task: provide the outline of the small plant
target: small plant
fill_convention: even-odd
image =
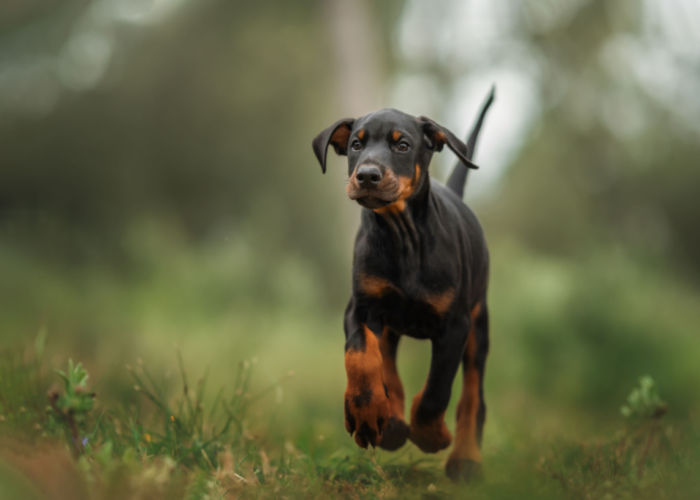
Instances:
[[[268,487],[278,488],[277,481],[287,484],[302,477],[295,469],[303,463],[313,468],[312,461],[289,443],[281,459],[271,458],[261,446],[262,442],[250,429],[250,409],[257,401],[281,389],[279,380],[260,390],[252,391],[252,373],[256,360],[240,362],[227,387],[205,398],[207,375],[191,385],[180,354],[178,358],[181,391],[172,392],[168,378],[154,377],[145,363],[139,361],[137,368],[127,367],[134,384],[134,393],[115,406],[98,403],[88,384],[89,376],[82,364],[69,360],[66,368],[54,372],[62,381],[48,392],[48,407],[46,388],[50,382],[41,377],[41,364],[34,358],[6,355],[0,350],[0,439],[5,428],[15,433],[20,424],[32,430],[28,435],[50,446],[56,443],[56,436],[67,444],[75,459],[75,471],[94,487],[123,489],[127,498],[130,492],[156,492],[151,496],[170,498],[173,492],[185,492],[186,497],[201,498],[208,495],[243,494],[257,495],[257,488]],[[352,481],[357,476],[367,485],[377,484],[379,475],[363,461],[359,466],[351,461],[337,474],[333,466],[322,474],[322,481]]]
[[[627,398],[627,404],[622,406],[620,410],[623,416],[630,420],[643,420],[653,418],[660,418],[667,412],[667,404],[661,400],[655,383],[652,377],[647,375],[640,378],[638,387],[634,388]]]
[[[54,391],[49,392],[49,412],[51,420],[63,429],[74,454],[77,457],[83,452],[87,443],[86,438],[81,438],[81,430],[84,435],[84,429],[88,416],[94,405],[95,393],[87,391],[87,384],[88,374],[81,363],[74,364],[70,358],[67,371],[57,370],[57,373],[64,382],[64,392]]]
[[[678,437],[673,434],[671,426],[665,426],[662,418],[667,411],[667,406],[660,396],[653,378],[649,376],[642,376],[620,410],[628,424],[614,436],[594,442],[566,443],[557,446],[549,457],[543,457],[540,463],[541,469],[556,479],[570,496],[579,496],[583,498],[608,498],[628,496],[634,498],[645,495],[644,488],[660,480],[660,471],[668,471],[676,467],[679,447]],[[579,495],[571,495],[578,490]]]

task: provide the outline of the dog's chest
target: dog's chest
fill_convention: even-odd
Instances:
[[[420,302],[436,303],[443,302],[450,296],[454,296],[456,287],[455,280],[450,277],[446,269],[441,269],[440,272],[415,269],[390,275],[385,273],[359,272],[357,276],[356,288],[363,294],[370,297],[379,298],[390,296],[397,296],[405,306]]]
[[[447,267],[434,265],[411,269],[397,269],[391,274],[359,272],[356,276],[356,291],[371,303],[386,324],[399,332],[420,338],[429,336],[446,317],[448,312],[454,309],[460,299],[457,283]]]

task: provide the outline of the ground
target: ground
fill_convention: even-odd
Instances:
[[[700,408],[696,399],[698,344],[688,325],[699,320],[693,296],[612,256],[596,256],[576,270],[554,260],[514,255],[497,250],[490,304],[493,313],[492,346],[486,373],[487,419],[483,441],[484,477],[467,484],[450,482],[442,471],[449,451],[425,455],[409,442],[398,452],[358,449],[344,430],[342,401],[344,386],[341,308],[316,308],[321,299],[294,264],[279,272],[297,287],[263,299],[227,288],[231,275],[241,277],[244,270],[225,268],[230,254],[172,258],[151,268],[145,277],[126,278],[90,269],[72,277],[33,265],[12,297],[20,297],[3,319],[7,336],[0,363],[0,497],[45,498],[311,498],[438,498],[468,495],[472,498],[691,498],[700,488],[695,472],[700,461]],[[399,351],[399,367],[409,399],[422,386],[429,362],[426,343],[406,338]],[[8,269],[22,267],[22,256],[8,256]],[[454,431],[455,400],[447,411],[448,426]],[[33,331],[26,318],[45,318]],[[452,394],[460,394],[458,376]]]

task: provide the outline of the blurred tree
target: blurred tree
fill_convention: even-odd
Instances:
[[[209,0],[187,3],[162,18],[151,19],[143,11],[124,11],[116,2],[41,4],[2,4],[3,37],[2,55],[5,67],[16,74],[29,61],[38,68],[44,61],[51,69],[40,75],[44,86],[52,88],[52,99],[40,111],[30,112],[38,96],[21,93],[27,79],[15,79],[14,95],[21,101],[0,115],[0,243],[20,245],[42,257],[82,262],[87,258],[124,258],[123,244],[129,227],[154,218],[173,226],[190,242],[244,237],[262,261],[296,255],[305,260],[327,280],[336,281],[338,261],[347,262],[348,245],[332,222],[342,220],[342,187],[320,176],[309,143],[323,123],[328,103],[333,103],[333,49],[326,43],[328,16],[340,15],[316,1],[249,3],[237,1]],[[50,39],[52,44],[35,49],[15,41]],[[382,49],[369,39],[363,50],[380,55]],[[133,23],[117,22],[121,19],[136,19]]]
[[[685,121],[659,97],[649,93],[649,87],[635,75],[631,54],[623,50],[627,45],[644,47],[649,18],[655,14],[648,7],[625,5],[612,6],[607,2],[595,0],[581,3],[563,22],[542,28],[531,21],[535,4],[525,4],[519,11],[522,26],[531,26],[521,35],[538,52],[541,66],[540,93],[543,111],[519,157],[513,163],[494,208],[499,213],[503,231],[517,235],[520,240],[537,250],[577,255],[593,251],[601,245],[623,247],[638,257],[664,260],[687,276],[691,267],[696,278],[700,277],[700,238],[693,226],[700,215],[700,206],[695,201],[700,172],[696,167],[700,144],[696,139],[698,123]],[[688,79],[700,76],[688,59]]]
[[[509,34],[489,44],[463,43],[471,25],[458,22],[462,2],[445,2],[419,11],[428,29],[410,26],[390,58],[400,0],[381,4],[307,1],[255,4],[217,0],[153,3],[75,0],[63,2],[4,2],[0,13],[0,243],[18,245],[43,257],[81,262],[87,257],[124,257],[123,243],[130,226],[158,218],[190,242],[242,237],[258,251],[262,261],[292,254],[310,261],[319,274],[332,280],[339,262],[348,262],[349,242],[354,226],[355,207],[342,200],[341,169],[330,169],[331,180],[320,176],[309,147],[309,138],[338,115],[362,113],[384,102],[380,85],[397,68],[434,80],[443,115],[450,109],[463,76],[505,64],[516,65],[524,54],[536,89],[538,114],[493,198],[482,204],[490,234],[509,234],[538,251],[575,256],[605,247],[621,247],[640,257],[673,262],[687,276],[700,274],[700,237],[695,229],[699,208],[694,199],[700,171],[696,167],[698,123],[686,92],[675,92],[683,99],[677,102],[652,89],[674,89],[673,85],[650,87],[631,61],[648,48],[651,57],[671,58],[688,89],[700,76],[693,50],[680,44],[672,51],[666,50],[651,4],[611,3],[598,0],[488,3],[492,19],[508,25]],[[350,46],[355,32],[347,26],[366,27],[360,43]],[[476,26],[490,20],[476,15],[466,18]],[[485,2],[470,2],[466,7],[483,9]]]
[[[574,257],[617,248],[642,261],[656,262],[660,269],[681,269],[681,276],[700,278],[700,237],[693,227],[700,216],[700,206],[695,202],[700,176],[696,158],[700,152],[700,107],[695,96],[700,76],[697,47],[700,37],[694,23],[700,11],[688,2],[606,2],[602,0],[533,0],[529,1],[499,0],[446,1],[428,5],[418,0],[408,0],[402,24],[397,52],[402,86],[397,85],[407,103],[422,99],[421,105],[449,123],[464,119],[453,108],[465,98],[465,91],[488,86],[489,78],[498,85],[498,100],[484,134],[480,159],[486,167],[469,181],[475,188],[492,170],[497,151],[485,151],[491,136],[498,135],[494,143],[504,139],[512,123],[526,123],[517,134],[526,136],[512,154],[506,155],[504,173],[488,197],[479,198],[489,234],[510,237],[538,252]],[[514,79],[528,91],[515,94]],[[531,102],[514,102],[515,95]]]

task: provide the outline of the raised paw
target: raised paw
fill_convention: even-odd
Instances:
[[[379,390],[375,388],[365,387],[358,391],[346,390],[345,397],[345,423],[346,429],[354,438],[358,446],[365,448],[369,445],[376,446],[380,443],[386,425],[390,418],[390,406],[384,390],[380,386]]]
[[[445,468],[447,476],[454,481],[470,481],[476,479],[480,479],[482,476],[482,469],[481,462],[466,458],[460,458],[450,457],[447,462]]]

